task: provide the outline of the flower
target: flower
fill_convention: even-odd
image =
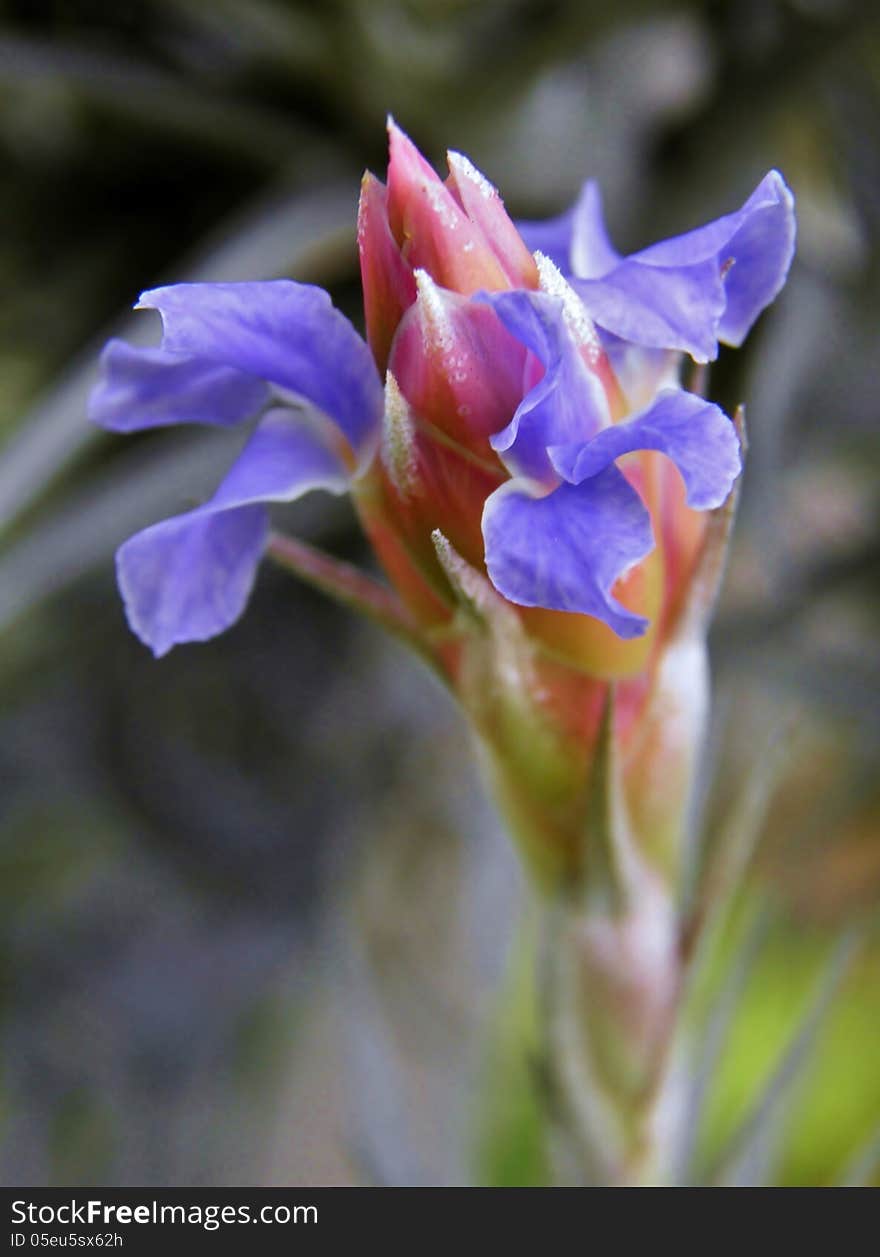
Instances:
[[[267,502],[292,500],[314,488],[344,494],[351,478],[372,460],[382,411],[382,388],[367,346],[325,293],[316,287],[283,280],[256,283],[180,284],[144,292],[137,308],[159,310],[164,327],[160,349],[139,349],[111,340],[102,354],[102,376],[90,399],[90,418],[108,429],[125,432],[180,423],[206,423],[225,427],[259,416],[246,444],[212,498],[199,508],[144,529],[122,545],[117,554],[118,580],[131,628],[159,657],[177,643],[211,638],[233,623],[245,607],[268,535]]]
[[[358,230],[369,348],[321,289],[287,280],[254,283],[173,285],[145,292],[137,308],[158,310],[164,329],[159,349],[139,349],[111,340],[91,402],[91,418],[108,429],[125,432],[177,423],[256,424],[214,497],[200,507],[146,529],[121,545],[117,560],[119,583],[132,629],[160,656],[177,643],[209,638],[235,622],[247,600],[268,535],[267,502],[288,501],[313,488],[352,493],[382,561],[423,625],[442,620],[448,579],[433,544],[437,531],[514,606],[528,632],[598,673],[637,670],[646,654],[625,654],[626,641],[644,636],[653,616],[664,619],[688,567],[700,529],[691,522],[669,528],[673,516],[710,510],[725,501],[741,467],[734,426],[718,406],[682,389],[668,367],[639,387],[614,366],[631,350],[711,358],[720,338],[737,343],[782,284],[790,260],[794,233],[791,195],[773,171],[739,211],[698,230],[621,260],[606,240],[594,184],[588,184],[574,212],[550,223],[513,226],[494,187],[460,154],[449,154],[450,177],[444,183],[393,122],[387,188],[369,174],[363,181]],[[656,545],[668,579],[645,562]]]
[[[682,355],[709,360],[722,340],[737,344],[785,279],[795,238],[792,199],[779,174],[771,172],[738,212],[622,260],[607,241],[594,184],[569,214],[545,224],[513,224],[495,188],[461,154],[449,153],[449,177],[443,181],[393,122],[387,183],[365,174],[357,218],[367,341],[319,288],[291,281],[174,285],[145,292],[137,306],[159,311],[164,331],[158,349],[109,343],[89,409],[94,422],[119,433],[174,424],[252,425],[243,448],[214,495],[202,506],[142,530],[117,551],[118,579],[131,629],[160,656],[178,643],[212,638],[240,617],[267,546],[280,558],[279,539],[270,540],[268,505],[317,489],[350,494],[395,595],[314,552],[294,569],[401,631],[437,668],[464,705],[479,736],[497,797],[539,883],[573,885],[594,858],[584,848],[594,783],[619,779],[628,828],[657,871],[672,876],[682,848],[682,824],[707,705],[706,610],[727,535],[724,511],[741,466],[736,428],[717,405],[680,387]],[[609,747],[624,757],[618,769],[593,770]]]
[[[518,224],[529,247],[547,253],[570,280],[596,326],[628,343],[648,348],[682,351],[701,363],[716,359],[719,342],[739,347],[762,310],[779,294],[787,276],[795,246],[793,198],[781,175],[775,169],[766,175],[740,209],[709,224],[622,258],[611,245],[604,223],[600,192],[594,180],[585,183],[575,207],[558,218],[545,222]]]

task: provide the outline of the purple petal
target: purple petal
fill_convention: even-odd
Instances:
[[[725,309],[726,297],[720,268],[715,261],[705,261],[678,268],[662,268],[627,259],[601,279],[571,279],[571,283],[582,299],[589,314],[599,326],[624,340],[647,348],[676,350],[690,354],[701,363],[717,357],[717,330]]]
[[[514,473],[543,481],[553,479],[546,453],[547,447],[585,441],[609,421],[608,404],[601,382],[586,366],[567,327],[561,302],[544,294],[518,290],[499,293],[479,293],[475,299],[492,305],[505,327],[535,355],[545,368],[545,374],[526,394],[508,425],[489,440],[493,448],[505,456],[505,462]]]
[[[792,229],[794,225],[793,196],[778,170],[771,170],[761,181],[740,209],[693,230],[654,244],[630,256],[653,266],[672,267],[718,258],[735,238],[738,231],[755,215],[770,211],[774,216],[779,213]],[[793,243],[793,233],[786,232],[785,244],[789,246]]]
[[[769,171],[741,209],[701,228],[652,246],[634,255],[633,259],[661,268],[686,267],[695,262],[712,259],[725,274],[724,282],[727,304],[718,328],[718,338],[728,344],[740,345],[758,316],[775,297],[784,285],[794,252],[796,233],[793,195],[778,171]]]
[[[617,457],[638,450],[659,450],[675,463],[685,483],[688,505],[699,510],[716,508],[725,501],[741,468],[739,441],[732,423],[717,405],[679,389],[669,389],[660,394],[652,405],[634,417],[603,430],[584,446],[556,447],[549,452],[557,472],[575,485],[600,473]]]
[[[117,577],[131,628],[159,657],[177,643],[206,640],[218,634],[237,620],[246,605],[268,534],[268,515],[263,502],[291,500],[316,487],[340,494],[349,486],[346,468],[334,447],[329,427],[311,416],[273,409],[260,422],[212,499],[198,509],[151,526],[123,543],[117,554]]]
[[[793,195],[776,171],[768,175],[747,204],[743,222],[727,246],[726,252],[735,261],[726,276],[727,306],[719,328],[719,339],[730,346],[740,346],[757,317],[776,297],[785,283],[795,249],[796,227]]]
[[[314,404],[338,425],[360,459],[368,458],[378,435],[383,406],[383,388],[369,349],[348,320],[332,306],[329,296],[321,289],[287,280],[241,283],[183,284],[151,290],[142,295],[138,308],[155,308],[161,313],[164,329],[163,349],[230,366],[288,390]]]
[[[645,631],[648,621],[624,608],[610,593],[615,581],[649,553],[653,546],[650,517],[638,496],[617,468],[610,467],[579,485],[563,484],[543,497],[533,497],[521,481],[512,480],[491,494],[484,507],[483,524],[487,569],[494,585],[505,597],[518,604],[587,614],[603,620],[622,638],[638,637]]]
[[[214,509],[271,501],[292,501],[315,488],[341,495],[348,491],[350,476],[333,439],[334,433],[330,425],[308,414],[278,408],[271,410],[262,418],[211,500]]]
[[[268,515],[263,506],[248,506],[217,513],[203,508],[155,524],[127,540],[117,552],[117,577],[131,630],[160,657],[178,643],[210,639],[237,621],[248,600],[268,532]]]
[[[574,209],[545,224],[522,224],[528,245],[546,252],[572,280],[592,318],[605,330],[639,346],[687,352],[700,362],[717,357],[718,341],[739,346],[756,319],[780,291],[786,279],[794,251],[796,230],[793,196],[778,171],[769,172],[741,208],[702,227],[653,245],[621,260],[606,236],[597,185],[587,182]]]
[[[568,275],[571,271],[570,259],[571,245],[575,211],[574,207],[559,216],[545,220],[517,220],[515,225],[529,250],[533,252],[539,251],[551,259],[564,275]]]
[[[598,184],[591,180],[585,183],[574,209],[570,250],[570,264],[565,270],[585,279],[603,276],[621,262],[621,256],[611,244],[604,221],[601,196]]]
[[[518,221],[516,225],[529,249],[540,252],[549,257],[564,275],[590,278],[602,276],[619,263],[620,256],[611,243],[604,222],[600,189],[593,179],[584,183],[575,206],[558,217],[542,221]]]
[[[265,383],[230,367],[169,352],[163,349],[134,347],[120,340],[110,340],[101,355],[101,376],[90,397],[89,414],[91,421],[109,430],[127,432],[182,423],[230,426],[253,415],[265,404],[269,390]]]

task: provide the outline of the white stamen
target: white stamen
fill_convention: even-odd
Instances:
[[[457,179],[465,179],[473,185],[484,199],[489,200],[498,195],[497,190],[491,183],[470,161],[465,155],[450,150],[447,154],[448,166]]]
[[[487,578],[463,559],[440,530],[432,531],[431,538],[439,561],[459,599],[488,627],[491,643],[488,661],[493,680],[513,697],[539,693],[532,665],[532,652],[516,612],[493,587]]]
[[[417,289],[420,310],[423,316],[428,340],[445,355],[452,351],[454,343],[454,331],[439,288],[428,273],[421,268],[417,268],[414,273]]]
[[[591,365],[598,361],[601,351],[601,346],[594,326],[577,294],[551,259],[539,251],[535,251],[534,256],[538,270],[540,290],[549,295],[561,300],[566,324],[579,346],[587,349]]]
[[[390,370],[386,375],[384,420],[382,432],[382,461],[394,486],[403,497],[410,497],[417,485],[417,460],[414,437],[414,428],[410,408]]]
[[[498,599],[494,597],[485,579],[458,554],[442,531],[435,529],[431,536],[439,561],[456,589],[479,613],[487,617],[491,614],[493,602]]]

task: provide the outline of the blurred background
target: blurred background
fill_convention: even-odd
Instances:
[[[127,313],[140,290],[166,280],[291,277],[323,283],[358,322],[354,219],[361,169],[384,170],[384,118],[389,109],[435,162],[449,146],[464,151],[501,188],[512,214],[532,218],[564,209],[588,174],[601,180],[615,241],[625,252],[739,206],[768,167],[780,167],[799,198],[800,250],[787,290],[739,353],[724,353],[713,371],[712,395],[729,409],[746,400],[752,446],[735,550],[713,638],[717,707],[704,809],[707,835],[744,808],[763,834],[748,894],[772,907],[717,1064],[700,1144],[707,1158],[752,1102],[803,1006],[830,938],[854,922],[869,932],[762,1154],[772,1182],[835,1183],[880,1122],[880,950],[869,933],[880,901],[879,406],[880,389],[880,11],[857,0],[614,0],[116,0],[7,0],[0,9],[0,277],[0,873],[1,1181],[10,1186],[540,1183],[545,1172],[524,1089],[527,1065],[504,1045],[512,1031],[497,1018],[522,895],[517,867],[479,785],[459,717],[420,666],[363,624],[266,565],[241,625],[211,644],[179,648],[158,664],[127,630],[113,581],[112,551],[132,531],[200,500],[235,454],[237,434],[171,431],[120,439],[88,427],[84,405],[105,336],[155,337],[150,318]],[[285,512],[290,530],[357,562],[369,561],[346,505],[315,498]]]

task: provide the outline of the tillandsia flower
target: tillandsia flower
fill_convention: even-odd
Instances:
[[[164,330],[160,348],[137,349],[113,340],[105,351],[90,416],[107,429],[125,431],[186,422],[225,425],[256,421],[237,461],[208,503],[134,535],[118,552],[118,578],[131,627],[160,656],[177,643],[209,638],[234,623],[244,607],[269,534],[267,506],[316,488],[351,493],[381,562],[431,651],[473,713],[479,706],[459,620],[463,600],[494,624],[496,656],[499,632],[540,656],[529,700],[580,742],[575,776],[583,776],[610,677],[629,678],[620,706],[630,724],[643,706],[704,540],[706,514],[726,502],[741,468],[735,426],[718,406],[680,387],[677,368],[683,353],[701,362],[715,356],[719,339],[737,345],[783,283],[793,251],[792,197],[778,173],[768,174],[742,209],[692,233],[621,260],[607,242],[594,185],[588,185],[574,212],[550,223],[514,225],[493,186],[461,154],[449,153],[449,177],[444,182],[392,122],[387,186],[368,173],[363,180],[358,225],[367,344],[319,288],[286,280],[256,283],[172,285],[143,293],[138,307],[159,310]]]
[[[622,258],[611,245],[604,223],[600,190],[594,181],[586,182],[574,209],[549,222],[519,223],[528,246],[548,254],[572,283],[593,321],[605,332],[634,345],[663,350],[680,350],[702,364],[717,358],[719,342],[739,347],[759,314],[777,296],[785,281],[794,251],[795,229],[792,194],[777,171],[769,172],[740,209],[712,223]]]

